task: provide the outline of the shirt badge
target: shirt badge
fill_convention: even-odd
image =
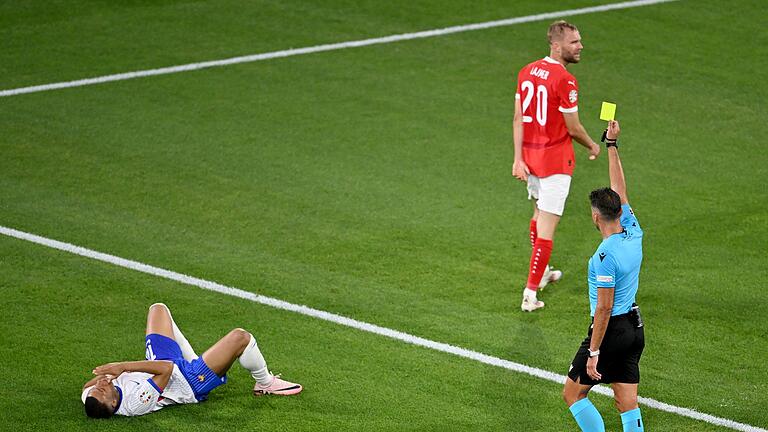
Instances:
[[[146,404],[151,401],[152,396],[146,391],[145,391],[140,394],[139,399],[142,404]]]
[[[571,103],[575,103],[577,100],[578,96],[578,92],[575,90],[571,90],[569,93],[569,100]]]

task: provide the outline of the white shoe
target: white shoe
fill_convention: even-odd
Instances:
[[[547,265],[539,285],[539,289],[542,289],[546,287],[548,283],[557,281],[561,279],[563,274],[561,270],[552,270],[550,266]]]
[[[522,311],[529,312],[542,308],[545,306],[544,302],[537,300],[536,295],[536,291],[531,290],[526,288],[523,294],[523,298],[521,306]]]

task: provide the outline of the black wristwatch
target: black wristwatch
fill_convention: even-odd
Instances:
[[[608,129],[604,130],[601,139],[601,141],[606,144],[606,148],[613,147],[619,148],[618,147],[618,139],[611,139],[607,138],[607,130]]]

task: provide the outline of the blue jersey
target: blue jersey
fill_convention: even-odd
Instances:
[[[588,279],[591,314],[594,318],[597,302],[597,290],[601,288],[614,288],[614,303],[611,316],[619,315],[629,312],[635,299],[638,288],[639,274],[642,261],[642,246],[643,232],[629,204],[623,204],[620,222],[624,230],[620,233],[614,234],[603,240],[589,261],[588,272]]]

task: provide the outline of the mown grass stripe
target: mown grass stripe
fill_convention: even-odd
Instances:
[[[352,41],[328,44],[263,53],[209,61],[108,75],[90,78],[10,89],[0,91],[0,97],[6,97],[30,93],[85,86],[152,76],[178,73],[251,62],[329,51],[425,38],[532,22],[607,11],[631,8],[670,2],[678,0],[638,0],[611,4],[530,15],[505,19],[395,35]]]

